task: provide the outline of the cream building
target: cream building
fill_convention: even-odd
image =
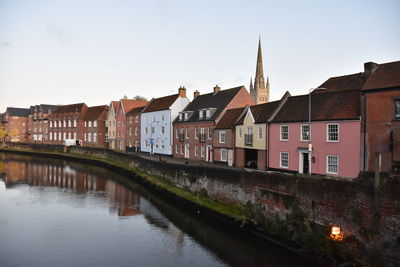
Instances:
[[[113,149],[115,149],[116,131],[116,111],[118,107],[118,101],[111,101],[109,109],[107,116],[107,121],[106,125],[108,128],[107,135],[108,133],[108,148]]]

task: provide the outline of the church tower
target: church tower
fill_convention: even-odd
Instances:
[[[251,78],[250,83],[250,94],[253,98],[253,99],[256,104],[260,104],[269,102],[269,79],[267,76],[267,83],[265,83],[264,76],[262,59],[261,44],[261,39],[259,39],[258,49],[257,60],[256,73],[254,81],[254,85]]]

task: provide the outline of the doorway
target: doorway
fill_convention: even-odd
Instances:
[[[303,150],[299,151],[299,173],[303,173],[308,174],[309,170],[309,153],[306,151]]]
[[[211,145],[207,145],[206,148],[206,161],[211,162],[212,162],[212,147]]]

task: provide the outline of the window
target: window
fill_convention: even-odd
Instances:
[[[164,134],[165,132],[165,127],[163,125],[161,128],[161,133]]]
[[[51,140],[53,139],[53,135],[52,132],[50,132],[49,137],[50,141]]]
[[[199,147],[197,146],[195,146],[195,156],[198,157],[199,151]]]
[[[179,154],[179,147],[177,143],[175,146],[176,152],[175,150],[176,154]]]
[[[69,131],[68,135],[68,139],[71,139],[71,133]]]
[[[154,134],[155,130],[154,126],[152,126],[151,129],[151,133]]]
[[[88,141],[91,142],[91,133],[88,133]]]
[[[203,110],[200,110],[199,113],[199,119],[203,119]]]
[[[258,139],[261,140],[262,140],[263,136],[263,132],[262,127],[258,127]]]
[[[306,125],[301,125],[301,141],[309,141],[309,126],[308,124]]]
[[[242,139],[243,135],[242,128],[241,127],[237,128],[239,129],[239,139]]]
[[[164,149],[165,148],[165,144],[163,140],[161,142],[161,148]]]
[[[59,132],[59,139],[61,142],[62,138],[62,134],[63,133]]]
[[[177,127],[175,133],[176,131],[176,139],[180,138],[179,137],[179,133]]]
[[[135,135],[138,135],[138,127],[135,127]]]
[[[339,140],[339,125],[337,124],[328,124],[327,127],[327,141],[330,142],[338,142]]]
[[[327,173],[332,174],[338,174],[338,171],[339,157],[334,155],[328,155],[327,158]]]
[[[120,127],[121,123],[121,121],[118,121],[118,127]]]
[[[63,140],[68,139],[66,137],[66,133],[64,131],[63,136]]]
[[[397,98],[393,101],[395,101],[395,119],[400,119],[400,98]]]
[[[189,130],[187,127],[185,130],[185,138],[188,139],[189,139]]]
[[[152,119],[154,123],[155,121],[155,116],[153,114]]]
[[[145,141],[145,147],[148,147],[149,144],[147,138]]]
[[[201,157],[204,158],[205,152],[205,147],[203,146],[201,146]]]
[[[72,125],[71,120],[68,120],[68,127],[72,127]]]
[[[73,127],[77,127],[77,120],[74,120],[73,126],[74,125]]]
[[[92,121],[89,121],[88,123],[88,127],[92,127]]]
[[[182,121],[183,117],[183,114],[181,112],[179,115],[179,121]]]
[[[88,134],[84,133],[84,140],[86,143],[87,139],[87,135]]]
[[[221,149],[221,161],[227,161],[227,150],[225,149]]]
[[[147,135],[148,131],[148,127],[145,127],[145,132]]]
[[[184,120],[188,120],[188,113],[184,113]]]
[[[94,121],[93,122],[93,127],[97,127],[97,120],[96,120]]]
[[[212,135],[211,137],[212,133],[212,128],[208,128],[207,131],[207,139],[210,140],[212,139]]]
[[[138,121],[138,115],[136,115],[135,119],[135,123],[139,122]]]
[[[184,145],[180,145],[180,149],[182,156],[184,153]]]
[[[280,140],[283,141],[288,141],[289,133],[289,129],[288,125],[281,125],[280,128]]]
[[[225,143],[226,141],[226,132],[224,131],[220,131],[219,134],[219,143]],[[221,152],[222,154],[222,151]]]
[[[51,129],[53,127],[52,122],[51,120],[49,126]]]
[[[211,114],[211,112],[208,108],[206,111],[206,117],[209,118]]]
[[[134,117],[130,116],[129,119],[129,123],[132,123],[132,118]]]
[[[59,128],[63,127],[62,126],[62,121],[60,119],[59,124]],[[61,140],[61,139],[60,138],[60,140]]]
[[[289,153],[287,152],[280,152],[280,167],[283,168],[288,168],[289,164]]]
[[[199,137],[199,135],[198,128],[195,128],[195,139],[198,139]]]
[[[87,127],[87,122],[85,120],[84,125],[84,127]]]
[[[162,121],[166,120],[165,119],[164,114],[162,114]]]
[[[77,135],[75,131],[73,134],[73,139],[76,139]]]
[[[63,126],[64,128],[67,127],[66,120],[63,121]]]

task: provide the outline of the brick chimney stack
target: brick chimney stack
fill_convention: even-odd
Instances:
[[[184,98],[186,98],[186,88],[183,86],[181,86],[178,91],[179,93],[179,97]]]
[[[200,95],[200,93],[197,89],[194,93],[194,99]]]
[[[367,62],[365,63],[364,64],[364,72],[368,74],[370,74],[374,72],[379,66],[380,65],[374,62]]]
[[[218,93],[219,92],[221,88],[217,85],[214,87],[214,94]]]

